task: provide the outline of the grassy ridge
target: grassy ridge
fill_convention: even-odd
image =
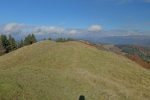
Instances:
[[[0,99],[5,100],[17,100],[15,99],[22,100],[78,100],[79,95],[84,95],[86,98],[86,100],[131,100],[148,100],[150,97],[150,71],[144,69],[140,67],[135,63],[123,57],[110,52],[101,51],[96,49],[97,48],[78,42],[71,42],[59,43],[46,41],[27,46],[10,53],[0,57]]]

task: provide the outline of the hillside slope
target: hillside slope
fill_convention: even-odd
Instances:
[[[148,100],[150,97],[150,71],[142,68],[135,63],[123,57],[110,52],[103,51],[99,50],[94,47],[78,42],[71,42],[59,43],[48,41],[44,41],[32,45],[24,47],[15,51],[0,57],[0,99],[3,100],[78,100],[79,95],[84,95],[87,100]]]

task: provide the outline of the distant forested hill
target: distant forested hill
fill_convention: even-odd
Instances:
[[[150,68],[150,47],[146,47],[131,45],[117,45],[117,47],[119,47],[122,51],[122,52],[126,53],[129,58],[134,61],[135,61],[145,67]]]

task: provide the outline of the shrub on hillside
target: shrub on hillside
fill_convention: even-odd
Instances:
[[[55,40],[57,41],[55,42],[63,42],[74,41],[74,39],[70,38],[59,38]]]

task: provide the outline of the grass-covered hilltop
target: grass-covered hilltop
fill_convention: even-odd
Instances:
[[[80,95],[84,95],[86,100],[150,100],[150,71],[141,67],[137,64],[128,59],[123,56],[110,52],[99,50],[93,46],[88,45],[81,42],[74,41],[66,42],[55,42],[46,40],[46,41],[38,42],[28,46],[25,46],[2,56],[0,56],[0,100],[78,100]]]

